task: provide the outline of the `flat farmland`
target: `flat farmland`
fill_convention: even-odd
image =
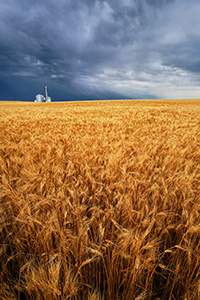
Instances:
[[[200,100],[144,100],[65,102],[59,103],[0,102],[0,299],[25,299],[118,300],[192,300],[200,299]]]

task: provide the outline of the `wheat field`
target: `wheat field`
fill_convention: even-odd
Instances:
[[[40,103],[0,102],[0,300],[19,299],[54,300],[58,299],[83,300],[200,300],[200,100],[150,100],[136,101],[104,101],[61,103]]]

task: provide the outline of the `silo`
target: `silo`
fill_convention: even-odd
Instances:
[[[36,95],[36,102],[44,102],[44,96],[40,94]]]

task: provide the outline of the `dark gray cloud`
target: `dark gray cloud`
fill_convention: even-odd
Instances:
[[[35,94],[41,91],[44,85],[48,85],[52,98],[60,100],[70,99],[143,98],[197,97],[200,90],[198,86],[200,78],[200,59],[199,55],[200,45],[200,21],[199,17],[200,3],[196,0],[126,0],[122,1],[110,0],[105,1],[77,0],[48,0],[44,1],[14,0],[1,0],[0,5],[0,99],[33,99]]]

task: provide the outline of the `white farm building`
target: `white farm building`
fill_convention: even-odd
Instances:
[[[45,88],[45,96],[41,95],[42,94],[38,94],[34,97],[36,98],[34,102],[51,102],[51,97],[48,96],[47,87],[46,85]]]

